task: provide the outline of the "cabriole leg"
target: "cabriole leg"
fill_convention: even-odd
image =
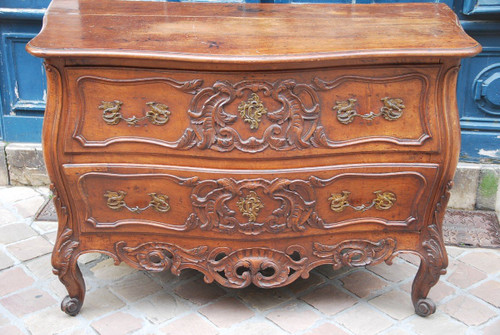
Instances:
[[[446,273],[446,268],[448,265],[448,260],[442,237],[435,225],[432,225],[427,228],[427,238],[422,242],[421,261],[420,266],[413,283],[412,290],[412,300],[416,313],[421,316],[425,317],[435,313],[436,307],[433,301],[427,298],[427,296],[430,290],[438,281],[440,276]]]
[[[69,315],[74,316],[78,314],[83,304],[85,293],[85,285],[83,277],[77,263],[79,241],[72,240],[72,229],[66,228],[59,236],[56,242],[52,256],[53,273],[58,275],[60,280],[65,286],[69,294],[69,295],[64,298],[61,304],[61,309]]]

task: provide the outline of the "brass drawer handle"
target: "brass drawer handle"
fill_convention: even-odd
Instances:
[[[131,212],[138,214],[150,208],[154,208],[152,209],[159,212],[167,212],[170,210],[170,206],[168,202],[168,196],[163,194],[155,193],[147,193],[151,198],[151,200],[147,206],[142,208],[138,206],[133,207],[129,207],[124,200],[127,193],[123,191],[106,191],[103,197],[107,198],[107,206],[111,209],[116,210],[120,210],[121,208],[125,208]]]
[[[343,124],[348,124],[352,122],[355,117],[360,117],[367,120],[372,120],[376,117],[382,116],[385,120],[392,121],[399,119],[402,115],[405,108],[403,100],[398,98],[393,98],[385,97],[381,99],[384,105],[378,113],[370,112],[366,114],[359,114],[355,108],[356,101],[358,100],[351,98],[347,100],[340,101],[336,101],[336,104],[333,108],[333,110],[337,110],[337,120]]]
[[[108,102],[109,101],[102,101],[100,106],[97,108],[103,110],[103,120],[109,125],[117,125],[121,120],[125,121],[129,125],[135,126],[139,122],[147,119],[151,124],[160,126],[165,124],[169,121],[169,116],[171,113],[166,105],[160,103],[154,102],[150,102],[146,103],[151,109],[147,111],[145,116],[139,118],[135,116],[128,118],[124,118],[120,111],[123,104],[123,102],[116,100]]]
[[[330,203],[330,210],[337,212],[342,212],[346,207],[350,207],[356,211],[364,212],[374,207],[378,210],[388,210],[393,206],[397,199],[395,194],[391,192],[387,191],[378,191],[372,192],[377,196],[368,204],[363,204],[358,206],[354,206],[349,203],[348,198],[351,192],[347,191],[343,191],[340,193],[332,193],[328,200]]]

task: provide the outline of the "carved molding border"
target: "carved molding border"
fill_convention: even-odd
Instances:
[[[202,150],[209,149],[221,152],[236,150],[248,153],[262,152],[268,148],[279,151],[313,148],[335,148],[370,142],[384,142],[408,146],[420,146],[431,137],[426,115],[427,98],[429,87],[429,77],[420,72],[394,76],[383,77],[341,76],[330,82],[314,77],[311,84],[300,83],[293,79],[270,81],[246,80],[234,83],[227,81],[217,81],[210,87],[202,87],[204,80],[198,79],[182,82],[169,78],[143,78],[122,80],[88,76],[79,77],[78,82],[82,111],[77,112],[77,123],[73,137],[85,147],[100,147],[119,142],[139,142],[159,145],[174,149],[186,150],[195,146]],[[146,84],[162,82],[193,96],[186,112],[191,123],[177,141],[172,141],[129,135],[110,138],[103,141],[89,140],[83,136],[84,118],[83,110],[90,108],[85,106],[84,92],[81,84],[87,80],[115,84]],[[369,136],[346,140],[333,140],[328,137],[320,119],[320,113],[333,113],[327,110],[321,111],[321,102],[316,92],[331,90],[348,81],[354,81],[371,83],[400,82],[415,79],[421,81],[421,91],[418,112],[423,133],[418,139],[403,139],[390,136]],[[244,140],[233,126],[239,117],[238,113],[232,114],[225,111],[225,106],[235,101],[243,103],[257,93],[262,96],[270,98],[282,106],[275,110],[266,110],[265,114],[261,113],[269,123],[260,137],[251,136]],[[260,117],[258,122],[252,121],[252,129],[256,129],[261,122]],[[309,105],[304,100],[310,100]]]
[[[205,275],[205,282],[209,283],[216,281],[223,286],[233,288],[242,288],[253,284],[258,287],[265,288],[273,288],[285,286],[300,277],[307,278],[314,267],[324,264],[333,264],[335,269],[345,266],[362,266],[379,263],[383,261],[390,262],[396,249],[396,241],[391,238],[385,238],[375,242],[364,240],[351,240],[330,246],[318,243],[314,243],[312,251],[300,245],[291,245],[283,251],[269,248],[261,247],[234,249],[227,247],[211,247],[204,245],[189,249],[171,243],[153,242],[147,242],[130,248],[124,240],[115,243],[116,254],[119,259],[136,268],[151,271],[162,271],[169,270],[178,276],[182,269],[189,268],[197,270]]]

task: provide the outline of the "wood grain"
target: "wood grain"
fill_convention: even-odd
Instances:
[[[206,61],[213,63],[281,63],[281,68],[286,68],[286,62],[309,62],[311,66],[322,61],[353,58],[360,59],[407,57],[414,57],[416,62],[421,57],[469,57],[479,52],[480,46],[463,32],[452,11],[445,4],[423,3],[409,7],[403,4],[340,5],[333,6],[321,4],[308,5],[250,4],[229,4],[151,3],[124,1],[117,1],[103,5],[101,0],[60,1],[54,0],[47,11],[52,20],[46,20],[41,33],[28,44],[28,50],[38,57],[69,56],[171,60],[195,62]]]
[[[52,256],[53,268],[70,294],[62,302],[63,311],[76,316],[85,300],[85,283],[76,261],[82,253],[97,251],[142,270],[179,272],[187,267],[203,272],[206,281],[237,288],[252,284],[264,288],[279,287],[308,276],[311,269],[325,263],[337,268],[389,262],[401,251],[420,255],[421,264],[413,284],[412,299],[417,314],[427,316],[435,312],[435,305],[426,297],[448,265],[442,234],[442,221],[459,155],[460,129],[456,101],[456,80],[460,58],[478,53],[481,47],[464,33],[452,11],[443,4],[326,5],[204,4],[79,0],[54,0],[48,10],[43,30],[26,48],[36,56],[45,57],[48,81],[48,99],[43,134],[43,149],[59,219],[58,236]]]

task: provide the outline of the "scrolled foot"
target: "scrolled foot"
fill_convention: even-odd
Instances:
[[[77,298],[71,298],[68,294],[63,300],[61,304],[61,310],[67,314],[71,316],[76,316],[79,312],[82,306],[82,302]]]
[[[417,315],[424,317],[426,317],[436,312],[436,306],[434,302],[430,299],[426,298],[427,299],[419,299],[415,305],[415,311]]]

